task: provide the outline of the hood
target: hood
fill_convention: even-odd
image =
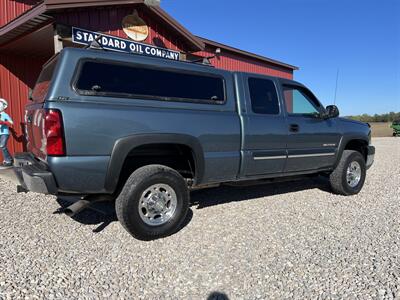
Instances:
[[[371,129],[369,124],[367,123],[362,122],[348,119],[344,118],[338,118],[338,125],[343,135],[348,135],[353,137],[357,135],[357,139],[362,139],[369,142],[370,144],[371,134]]]
[[[369,127],[369,124],[367,123],[355,120],[344,118],[340,117],[342,118],[338,118],[339,120],[343,122],[347,122],[356,124],[365,126]]]

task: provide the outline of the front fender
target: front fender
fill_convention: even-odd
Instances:
[[[352,134],[350,135],[346,135],[341,138],[338,150],[336,164],[335,162],[334,168],[336,168],[340,161],[344,151],[349,142],[353,141],[355,140],[364,142],[367,147],[369,143],[368,137],[363,136],[365,135],[357,134]]]

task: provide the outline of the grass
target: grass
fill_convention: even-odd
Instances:
[[[393,129],[391,128],[390,127],[391,123],[380,122],[374,123],[376,122],[372,122],[370,123],[372,130],[372,136],[375,137],[391,137],[393,133]]]

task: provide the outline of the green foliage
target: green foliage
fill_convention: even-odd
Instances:
[[[400,112],[389,112],[391,113],[381,114],[380,115],[376,114],[372,115],[364,114],[356,116],[349,116],[345,118],[347,118],[363,122],[392,122],[395,120],[400,120]]]

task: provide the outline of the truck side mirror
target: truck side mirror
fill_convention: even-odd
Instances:
[[[326,107],[326,116],[329,118],[335,118],[339,116],[339,110],[337,106],[333,105],[330,105]]]

